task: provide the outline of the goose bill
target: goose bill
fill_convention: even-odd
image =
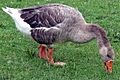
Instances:
[[[105,68],[107,72],[112,73],[112,65],[113,61],[111,60],[107,61],[105,63]]]

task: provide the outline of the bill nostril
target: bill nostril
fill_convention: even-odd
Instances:
[[[111,55],[107,54],[107,57],[113,59]]]

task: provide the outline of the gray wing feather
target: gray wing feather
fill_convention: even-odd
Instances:
[[[63,22],[64,18],[58,9],[52,9],[48,6],[43,6],[41,7],[37,7],[33,8],[23,9],[21,11],[21,18],[26,22],[33,28],[42,27],[49,27],[47,28],[55,26],[58,24]]]
[[[45,29],[32,29],[31,31],[31,35],[34,40],[39,43],[42,44],[50,45],[57,41],[58,38],[60,34],[60,31],[56,29],[51,29],[46,31]]]

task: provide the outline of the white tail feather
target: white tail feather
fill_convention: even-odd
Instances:
[[[8,14],[12,17],[16,15],[19,15],[20,13],[19,14],[18,9],[16,9],[8,7],[3,8],[2,6],[2,10]]]
[[[24,20],[20,17],[21,13],[20,15],[19,11],[21,9],[17,9],[6,7],[1,9],[3,10],[3,11],[10,15],[13,19],[15,23],[18,30],[19,30],[25,34],[30,35],[30,32],[31,28],[29,24],[23,21]]]
[[[10,15],[10,11],[9,13],[8,9],[2,7],[2,10],[8,14]]]

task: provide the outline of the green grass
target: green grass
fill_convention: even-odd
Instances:
[[[0,0],[0,8],[6,6],[15,7],[19,8],[32,6],[36,5],[40,5],[48,3],[62,3],[77,8],[81,11],[87,22],[92,23],[96,23],[102,26],[106,30],[112,46],[114,48],[116,55],[115,61],[113,67],[113,73],[109,74],[104,71],[103,63],[99,55],[96,40],[94,40],[88,43],[84,44],[76,44],[69,42],[70,43],[60,44],[56,44],[54,54],[55,60],[66,61],[67,65],[63,67],[57,67],[49,65],[47,62],[38,58],[38,53],[37,46],[39,45],[28,38],[24,37],[15,27],[13,20],[6,14],[0,9],[0,80],[120,80],[120,0]]]

